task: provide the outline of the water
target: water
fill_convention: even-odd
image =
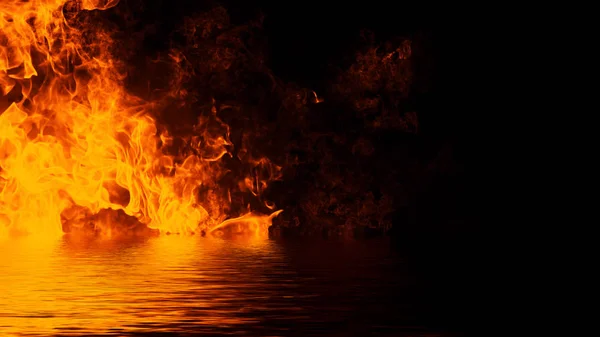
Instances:
[[[214,239],[190,236],[161,236],[150,238],[130,240],[95,240],[64,237],[56,240],[29,238],[22,238],[0,243],[0,335],[115,336],[142,335],[150,333],[173,336],[201,333],[267,336],[434,336],[427,327],[417,325],[419,318],[415,316],[414,279],[401,256],[393,252],[386,240],[352,241],[249,241]]]

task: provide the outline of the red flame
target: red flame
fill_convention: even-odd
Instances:
[[[144,232],[150,229],[174,233],[190,233],[204,231],[209,233],[248,232],[257,236],[265,236],[271,221],[280,211],[265,215],[250,212],[237,218],[230,214],[231,194],[218,185],[218,179],[226,172],[221,159],[231,152],[230,128],[220,119],[216,106],[207,116],[201,116],[193,129],[193,135],[185,138],[186,149],[174,154],[167,149],[174,144],[174,136],[158,127],[156,119],[149,113],[156,102],[144,101],[125,91],[123,82],[126,77],[121,62],[110,53],[113,42],[110,33],[87,23],[79,16],[90,10],[106,10],[117,5],[118,0],[84,0],[77,2],[62,0],[7,0],[0,3],[0,88],[2,92],[0,123],[0,237],[15,233],[46,234],[60,234],[64,232],[89,231],[111,236],[124,231]],[[246,156],[245,160],[254,165],[254,173],[245,180],[243,186],[259,197],[270,180],[278,176],[278,168],[265,159],[256,159]],[[175,52],[170,56],[174,61],[185,62],[184,56]],[[175,84],[171,89],[172,95],[186,95]],[[201,187],[207,191],[199,198]],[[175,76],[184,77],[185,72]]]

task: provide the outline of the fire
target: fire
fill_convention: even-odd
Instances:
[[[280,210],[268,216],[251,212],[238,218],[231,218],[230,210],[231,198],[228,191],[215,191],[215,183],[225,170],[219,160],[230,152],[229,128],[219,118],[214,107],[211,116],[202,116],[194,130],[198,133],[187,139],[195,150],[174,155],[165,150],[173,143],[173,136],[158,126],[150,112],[156,102],[146,102],[125,92],[123,81],[126,75],[120,62],[111,55],[111,35],[77,17],[79,13],[95,10],[107,10],[117,5],[118,0],[84,0],[78,1],[56,0],[3,0],[0,4],[0,140],[0,237],[20,233],[58,235],[66,232],[89,231],[111,236],[121,232],[157,231],[175,233],[213,232],[222,234],[224,229],[234,227],[233,231],[250,231],[253,235],[264,236],[272,219]],[[240,181],[256,195],[265,188],[268,178],[256,176],[256,181]],[[208,186],[208,192],[199,197],[200,186]]]

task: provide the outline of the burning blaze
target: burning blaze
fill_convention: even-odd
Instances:
[[[272,219],[279,211],[268,216],[250,212],[237,218],[230,218],[231,197],[228,191],[215,191],[216,177],[223,174],[224,167],[219,164],[221,158],[230,152],[229,128],[218,118],[216,109],[208,116],[201,117],[194,130],[198,133],[188,139],[195,151],[179,151],[178,155],[169,154],[165,149],[173,144],[173,137],[156,125],[156,120],[149,113],[154,103],[144,101],[127,93],[122,85],[125,76],[120,63],[111,54],[111,36],[97,27],[88,25],[76,16],[86,11],[105,10],[117,5],[118,0],[85,0],[77,1],[55,0],[3,0],[0,4],[0,218],[0,236],[23,233],[48,235],[69,232],[92,232],[110,236],[123,232],[156,231],[176,233],[211,232],[222,234],[225,230],[265,235]],[[258,168],[240,183],[259,196],[268,179],[258,175]],[[209,192],[199,193],[203,187]]]

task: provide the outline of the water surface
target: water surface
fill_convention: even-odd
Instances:
[[[416,325],[413,278],[406,268],[402,258],[393,252],[385,240],[329,242],[315,241],[248,241],[213,239],[190,236],[161,236],[152,238],[121,240],[95,240],[64,237],[56,240],[23,238],[0,242],[0,335],[121,336],[154,333],[171,336],[205,333],[268,336],[433,336],[426,327]]]

